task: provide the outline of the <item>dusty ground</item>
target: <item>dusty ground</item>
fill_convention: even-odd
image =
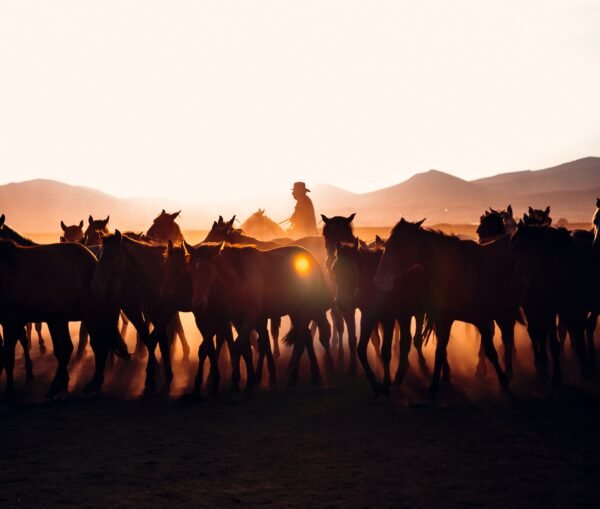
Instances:
[[[0,407],[0,507],[106,506],[179,507],[423,507],[530,506],[560,507],[595,506],[600,490],[600,402],[596,385],[581,386],[567,346],[567,386],[556,391],[538,383],[530,372],[531,358],[521,330],[517,374],[513,383],[516,403],[500,395],[494,375],[474,381],[475,345],[466,327],[460,323],[453,331],[449,357],[454,369],[454,385],[444,387],[437,402],[431,406],[426,396],[427,376],[412,371],[406,385],[386,398],[374,399],[361,375],[354,379],[340,373],[328,378],[325,387],[309,388],[304,371],[301,385],[290,391],[282,383],[274,393],[263,387],[252,396],[228,394],[225,386],[217,399],[190,402],[178,396],[189,389],[196,366],[176,360],[176,381],[171,396],[140,397],[144,371],[143,361],[117,362],[109,372],[103,397],[83,398],[80,390],[91,370],[91,355],[72,365],[72,393],[65,401],[45,402],[43,396],[55,364],[52,356],[35,357],[36,380],[29,386],[24,381],[20,359],[17,385],[19,393],[16,403]],[[190,341],[195,348],[198,338],[190,332]],[[284,379],[284,363],[279,364],[280,379]],[[434,349],[429,345],[426,352],[429,360]]]

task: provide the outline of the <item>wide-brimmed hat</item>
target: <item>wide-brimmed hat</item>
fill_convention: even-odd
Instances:
[[[292,191],[311,192],[309,191],[311,190],[306,188],[306,184],[303,182],[295,182],[293,186],[293,187]]]

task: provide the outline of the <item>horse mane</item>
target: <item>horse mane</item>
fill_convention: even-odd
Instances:
[[[33,246],[37,245],[37,243],[28,238],[24,237],[19,233],[5,224],[0,228],[0,238],[13,241],[18,244],[22,246]]]

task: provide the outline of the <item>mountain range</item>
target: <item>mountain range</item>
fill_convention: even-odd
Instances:
[[[519,216],[529,206],[540,208],[551,205],[553,219],[565,218],[572,222],[587,222],[595,209],[596,197],[600,195],[600,157],[587,157],[546,169],[503,173],[490,177],[468,181],[438,170],[432,170],[416,174],[404,182],[375,191],[358,194],[330,185],[313,185],[311,195],[317,212],[329,215],[346,215],[357,212],[356,223],[363,226],[379,226],[392,225],[402,216],[412,219],[428,218],[428,224],[443,223],[476,223],[484,208],[504,208],[510,203]],[[288,216],[293,209],[294,203],[288,192],[268,196],[257,196],[255,200],[234,201],[211,207],[159,198],[118,198],[94,189],[43,179],[0,185],[0,213],[6,214],[7,223],[24,232],[57,232],[61,220],[68,224],[73,224],[91,215],[99,217],[111,216],[110,224],[124,229],[145,230],[163,207],[169,211],[182,209],[181,224],[184,229],[204,229],[220,214],[227,216],[237,214],[242,219],[260,207],[265,208],[268,215],[278,221]]]

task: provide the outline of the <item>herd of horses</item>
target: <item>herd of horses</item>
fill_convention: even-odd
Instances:
[[[501,388],[509,393],[516,322],[526,325],[531,341],[535,366],[541,376],[555,384],[561,384],[561,344],[570,336],[584,380],[593,375],[596,365],[594,334],[600,306],[600,198],[589,231],[553,227],[549,209],[531,209],[517,223],[511,207],[501,211],[491,209],[482,215],[477,230],[478,240],[450,235],[401,219],[386,238],[367,243],[354,236],[353,216],[322,217],[323,234],[294,240],[280,236],[267,241],[248,236],[234,225],[236,219],[215,221],[205,240],[193,246],[186,241],[176,221],[179,213],[161,212],[146,233],[109,231],[109,218],[68,226],[61,221],[62,235],[59,243],[40,245],[19,234],[0,219],[0,371],[6,371],[6,397],[15,395],[14,372],[16,344],[23,345],[27,379],[33,376],[29,351],[33,325],[38,335],[40,353],[46,352],[40,323],[47,324],[58,365],[47,395],[53,397],[69,390],[69,363],[74,350],[68,323],[81,321],[77,357],[84,354],[88,340],[94,355],[94,374],[84,391],[100,392],[108,359],[112,354],[128,360],[131,355],[123,338],[129,323],[137,330],[136,356],[147,357],[145,387],[148,392],[156,390],[157,346],[160,350],[166,389],[172,381],[172,345],[178,336],[186,359],[191,353],[178,312],[192,312],[201,336],[194,394],[217,393],[220,380],[218,356],[226,342],[232,363],[231,388],[240,390],[242,361],[246,372],[246,392],[261,382],[265,360],[269,384],[275,386],[282,317],[289,317],[291,326],[281,342],[291,346],[289,385],[297,384],[301,356],[307,351],[313,383],[322,377],[312,338],[317,334],[324,351],[324,368],[330,372],[335,364],[331,345],[337,346],[338,364],[344,360],[343,337],[348,336],[349,370],[354,373],[360,360],[366,378],[376,394],[386,394],[393,383],[401,384],[407,373],[409,352],[414,343],[421,369],[428,370],[422,346],[435,333],[436,349],[430,392],[435,397],[441,381],[451,378],[446,349],[454,320],[474,324],[481,337],[477,374],[485,374],[487,361],[494,367]],[[368,360],[367,349],[372,341],[383,364],[383,378],[379,380]],[[399,335],[399,364],[392,383],[391,364],[394,337]],[[501,333],[503,358],[499,359],[493,340],[496,325]],[[361,310],[358,334],[356,326],[356,310]],[[210,369],[205,381],[204,368],[207,359]],[[548,348],[553,362],[549,370]]]

